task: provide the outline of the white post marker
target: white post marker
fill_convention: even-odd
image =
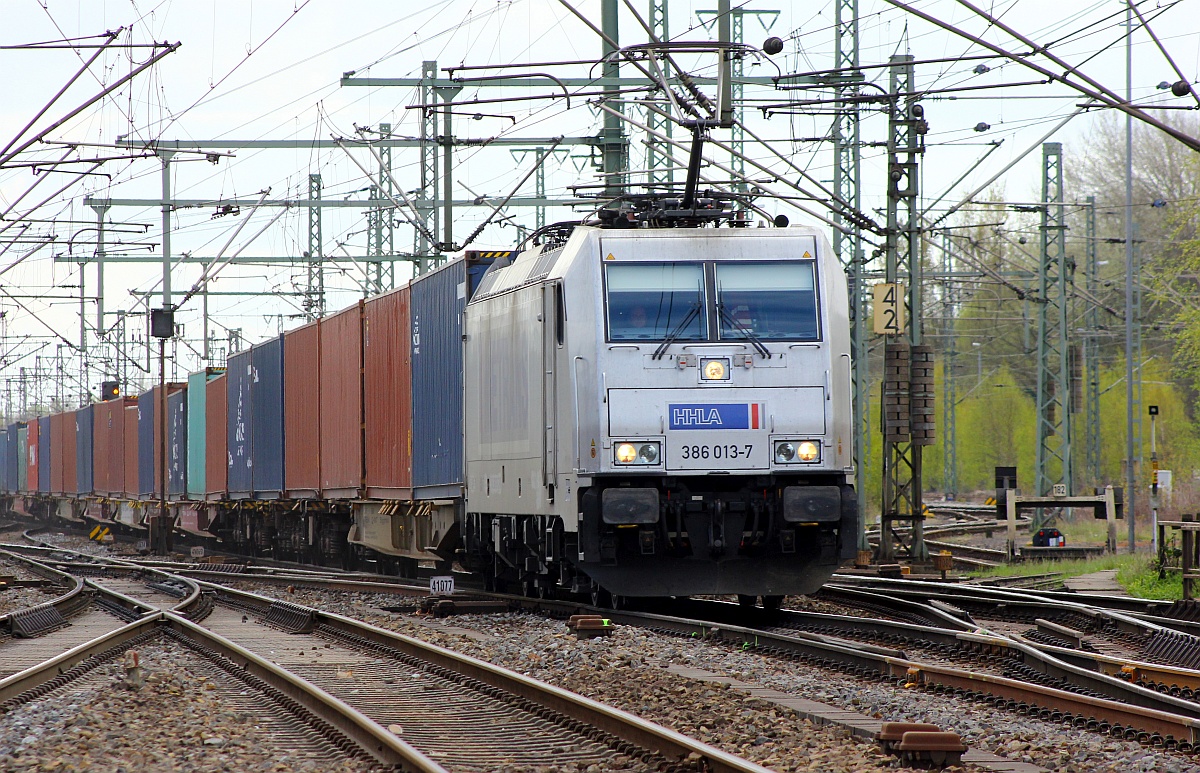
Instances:
[[[432,576],[430,579],[430,595],[452,595],[455,590],[454,580],[453,576]]]

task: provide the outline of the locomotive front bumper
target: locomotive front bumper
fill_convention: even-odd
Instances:
[[[857,502],[853,487],[830,479],[817,481],[760,476],[727,479],[715,485],[710,477],[659,481],[628,479],[604,480],[583,493],[577,566],[611,593],[628,596],[715,594],[779,595],[813,593],[845,559],[854,557],[857,544]]]

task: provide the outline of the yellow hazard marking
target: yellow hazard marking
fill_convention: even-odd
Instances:
[[[90,534],[91,539],[99,542],[104,540],[108,536],[110,532],[109,528],[97,525]]]
[[[810,252],[806,250],[803,254],[801,258],[811,258],[812,256]]]
[[[90,532],[89,537],[95,540],[102,527],[98,525]]]
[[[985,501],[985,505],[993,506],[997,504],[997,500],[993,497],[987,497]]]
[[[614,260],[614,256],[611,252],[607,254],[605,259],[610,261]]]

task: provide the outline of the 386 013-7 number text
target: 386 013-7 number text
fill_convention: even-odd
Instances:
[[[695,444],[681,446],[680,450],[683,459],[690,460],[733,460],[750,458],[753,448],[753,444],[732,444],[722,445]]]

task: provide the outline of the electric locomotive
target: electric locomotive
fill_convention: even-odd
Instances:
[[[677,227],[696,206],[670,216],[680,203],[647,198],[617,210],[602,210],[603,219],[553,230],[542,244],[492,266],[468,301],[463,317],[465,497],[460,517],[460,559],[496,586],[544,595],[558,588],[592,594],[597,602],[623,597],[729,594],[775,602],[783,595],[814,592],[856,547],[857,511],[852,443],[851,370],[847,294],[844,275],[823,233],[811,228]],[[741,225],[729,210],[725,224]],[[721,209],[721,201],[696,202]]]

